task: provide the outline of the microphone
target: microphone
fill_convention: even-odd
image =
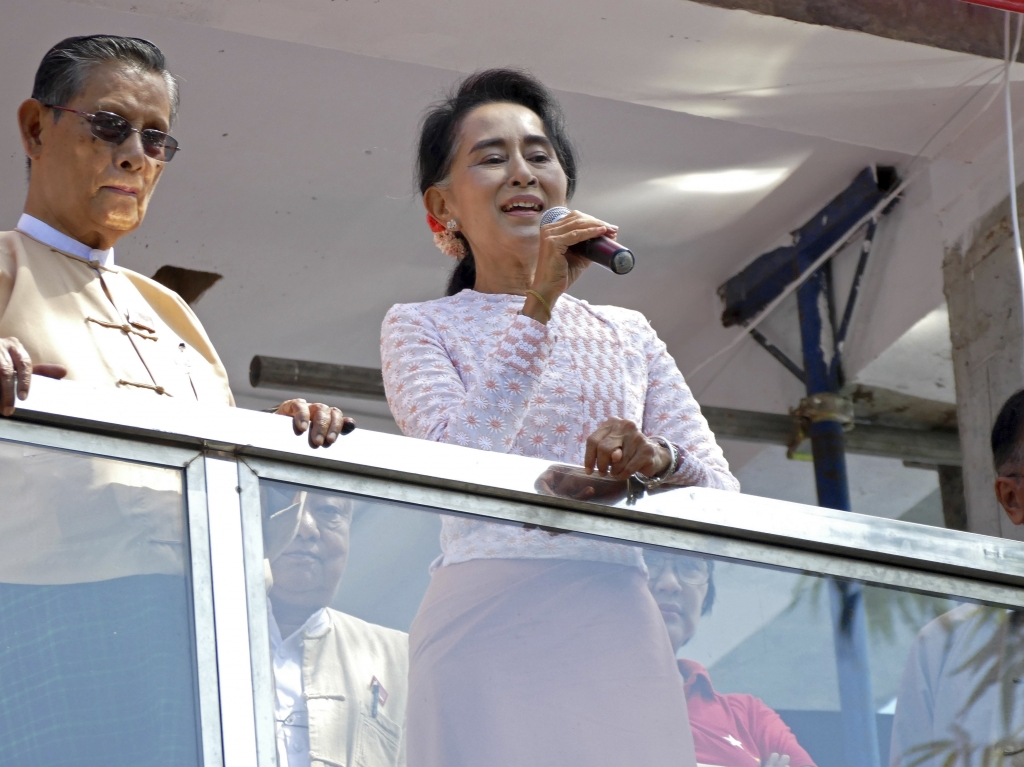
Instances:
[[[624,275],[631,271],[635,264],[635,256],[629,249],[609,237],[603,235],[577,244],[569,248],[569,252],[585,258],[606,268],[619,275]],[[560,220],[571,212],[568,208],[557,206],[545,211],[540,222],[542,226]]]

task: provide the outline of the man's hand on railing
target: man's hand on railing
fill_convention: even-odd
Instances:
[[[44,363],[33,365],[31,358],[17,337],[0,338],[0,414],[6,417],[12,415],[15,410],[16,400],[23,400],[27,398],[30,389],[31,375],[35,374],[57,379],[63,378],[67,373],[67,369],[61,365]]]
[[[320,403],[308,403],[303,398],[287,400],[278,407],[276,414],[291,416],[293,420],[293,428],[296,435],[300,435],[309,430],[308,441],[311,448],[328,447],[334,443],[339,435],[346,435],[356,428],[355,420],[350,417],[346,417],[340,409]]]

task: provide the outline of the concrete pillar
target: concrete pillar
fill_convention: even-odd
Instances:
[[[1008,199],[977,221],[970,233],[955,244],[947,245],[943,264],[944,290],[948,305],[960,435],[963,458],[963,478],[967,529],[976,533],[1024,540],[1024,529],[1011,524],[995,500],[993,486],[995,477],[990,448],[990,429],[999,409],[1009,396],[1024,386],[1024,302],[1013,243]]]
[[[944,522],[946,528],[958,530],[968,530],[963,474],[961,466],[938,465],[937,467]]]

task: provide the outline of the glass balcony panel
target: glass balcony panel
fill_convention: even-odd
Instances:
[[[209,412],[161,400],[149,403],[41,380],[14,420],[0,419],[5,448],[0,465],[0,589],[0,681],[4,682],[0,764],[147,764],[144,742],[160,764],[196,763],[194,703],[161,712],[159,733],[147,705],[175,698],[175,683],[195,687],[192,657],[150,652],[156,633],[144,619],[120,622],[111,644],[90,639],[88,620],[134,606],[160,614],[168,638],[195,612],[199,660],[206,765],[232,764],[232,754],[257,754],[241,763],[268,767],[275,750],[282,764],[433,765],[411,735],[416,721],[445,746],[457,735],[481,748],[465,752],[434,750],[444,764],[692,764],[681,732],[695,740],[700,765],[828,765],[1005,765],[1022,764],[1024,544],[701,488],[684,488],[638,496],[547,462],[358,431],[326,451],[308,449],[285,419],[235,410]],[[559,555],[533,558],[534,569],[562,572],[508,601],[525,570],[487,544],[485,567],[462,546],[446,547],[453,560],[432,574],[445,518],[531,538]],[[180,473],[175,469],[173,491],[138,461],[160,462],[175,450],[174,466],[188,466],[189,515],[197,544],[189,557],[138,553],[122,536],[146,543],[180,540],[154,532],[173,510],[176,530],[183,529]],[[179,596],[78,598],[73,588],[107,586],[152,576],[178,578]],[[438,622],[434,586],[441,579],[477,598],[473,613],[491,629],[487,642],[470,636],[466,611]],[[660,632],[662,677],[635,675],[638,637]],[[443,667],[452,683],[419,708],[406,705],[417,676]],[[321,521],[336,543],[330,558],[288,548]],[[272,608],[279,649],[325,604],[329,620],[300,632],[290,660],[270,653],[268,607]],[[659,697],[671,681],[689,688],[689,713],[666,719]],[[613,592],[607,579],[582,577],[585,569],[629,571],[634,590]],[[48,444],[130,458],[116,461],[23,446],[35,437]],[[639,739],[662,750],[664,759],[640,759],[614,751]],[[256,707],[243,711],[229,699],[251,671]],[[610,724],[590,739],[575,734],[582,713]],[[551,722],[541,757],[516,751]],[[102,660],[129,627],[138,632],[113,665]],[[338,624],[346,633],[332,655],[313,652]],[[229,591],[229,632],[208,592]],[[39,454],[67,461],[34,473],[27,458]],[[194,562],[195,605],[190,605],[182,560]],[[231,717],[256,726],[256,733],[227,737]],[[213,534],[232,524],[241,556]],[[558,607],[525,624],[516,618],[545,603]],[[76,702],[52,715],[35,700]],[[84,683],[76,672],[91,662],[100,670]],[[57,648],[42,660],[30,654],[48,643]],[[66,594],[49,612],[32,608]],[[424,639],[447,643],[443,658]],[[173,646],[192,648],[188,630]],[[702,610],[714,583],[715,603]],[[223,673],[230,660],[241,676]],[[173,732],[173,747],[158,739]]]
[[[405,707],[410,693],[408,633],[413,630],[412,687],[420,690],[434,663],[466,672],[429,705],[450,710],[452,728],[471,732],[433,734],[452,746],[446,765],[475,764],[460,748],[469,742],[488,750],[488,719],[523,715],[522,731],[529,732],[532,711],[541,709],[565,721],[562,739],[550,748],[583,755],[594,745],[573,740],[571,723],[583,700],[617,700],[605,694],[613,678],[625,700],[643,683],[602,665],[594,635],[605,631],[628,645],[642,627],[629,625],[645,611],[602,589],[600,577],[581,586],[584,569],[566,568],[567,580],[536,578],[540,586],[520,601],[485,580],[518,571],[504,568],[502,531],[523,531],[522,523],[486,521],[498,532],[490,539],[494,550],[476,552],[500,559],[460,561],[440,568],[442,517],[457,518],[426,507],[261,479],[278,752],[282,767],[299,753],[329,762],[387,765],[431,763],[411,751],[424,735],[406,739],[423,705]],[[776,767],[976,764],[1021,742],[1022,726],[1016,682],[1024,673],[1024,633],[1015,611],[940,594],[916,592],[661,547],[638,547],[575,533],[534,529],[561,552],[612,552],[600,567],[644,568],[643,590],[632,594],[658,617],[671,672],[684,685],[689,718],[648,729],[646,737],[677,744],[682,727],[691,730],[698,765]],[[599,619],[567,602],[559,619],[524,623],[506,612],[561,598],[557,590],[609,605]],[[565,666],[544,685],[531,677],[529,651],[565,652]],[[438,596],[427,592],[433,578],[448,578],[446,595],[458,594],[460,615],[440,618]],[[477,717],[466,699],[492,711]],[[589,711],[612,719],[628,712]],[[446,718],[432,715],[428,729]],[[470,610],[465,595],[479,597]],[[464,523],[486,523],[462,514]]]
[[[188,767],[200,765],[194,653],[182,471],[0,440],[0,684],[0,764],[96,767],[118,764]]]

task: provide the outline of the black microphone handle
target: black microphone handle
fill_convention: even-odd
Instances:
[[[635,264],[635,256],[631,251],[609,237],[600,236],[570,247],[568,251],[575,255],[583,257],[608,269],[614,273],[620,275],[626,274],[632,270]]]

